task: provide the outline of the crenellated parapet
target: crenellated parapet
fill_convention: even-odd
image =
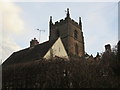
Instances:
[[[81,17],[79,17],[79,22],[77,22],[72,19],[71,19],[69,11],[69,8],[67,8],[67,11],[65,19],[60,19],[62,20],[56,21],[54,24],[52,21],[52,16],[50,16],[50,27],[62,25],[69,23],[79,28],[81,29],[79,30],[82,30],[82,26]]]
[[[62,19],[58,21],[57,21],[54,23],[52,23],[53,26],[57,26],[62,25],[68,23],[70,23],[79,28],[80,28],[80,27],[79,23],[70,18],[69,19],[67,18],[63,19]]]
[[[53,25],[57,26],[55,25],[61,25],[66,23],[66,20],[64,19],[59,20],[61,21],[56,21]]]
[[[75,26],[79,28],[80,28],[80,27],[79,23],[75,21],[72,19],[71,18],[69,22]]]

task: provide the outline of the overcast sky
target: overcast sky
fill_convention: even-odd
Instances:
[[[83,30],[84,39],[85,45],[85,51],[89,54],[93,54],[93,56],[95,56],[97,52],[103,52],[104,50],[104,45],[107,44],[111,44],[112,48],[117,43],[118,39],[118,2],[8,2],[10,3],[2,2],[4,3],[0,3],[0,10],[3,12],[0,12],[1,17],[2,21],[0,21],[2,24],[0,33],[2,37],[0,37],[0,41],[2,41],[0,45],[2,45],[2,49],[0,49],[0,51],[2,54],[2,61],[3,61],[10,56],[13,52],[29,47],[29,41],[35,37],[38,39],[39,35],[38,31],[36,29],[38,28],[46,31],[41,33],[40,41],[41,43],[47,41],[49,38],[49,17],[52,16],[53,18],[53,22],[59,21],[60,19],[64,19],[66,15],[65,16],[65,11],[68,7],[70,10],[70,14],[71,18],[78,22],[78,18],[80,17],[82,18]]]

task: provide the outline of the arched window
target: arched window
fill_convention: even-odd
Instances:
[[[74,39],[77,39],[78,37],[78,33],[75,29],[74,34]]]
[[[75,54],[78,55],[78,46],[79,45],[75,44]]]

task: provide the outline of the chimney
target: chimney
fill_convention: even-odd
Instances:
[[[33,38],[30,42],[30,47],[34,47],[34,46],[39,44],[38,39],[37,41],[35,37],[34,40]]]
[[[105,46],[105,51],[107,52],[111,52],[111,46],[112,45],[108,44],[106,45]]]

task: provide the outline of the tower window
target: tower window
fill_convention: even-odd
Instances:
[[[78,37],[78,33],[75,29],[74,34],[74,39],[77,39]]]
[[[75,44],[75,54],[78,55],[78,46],[79,45]]]

